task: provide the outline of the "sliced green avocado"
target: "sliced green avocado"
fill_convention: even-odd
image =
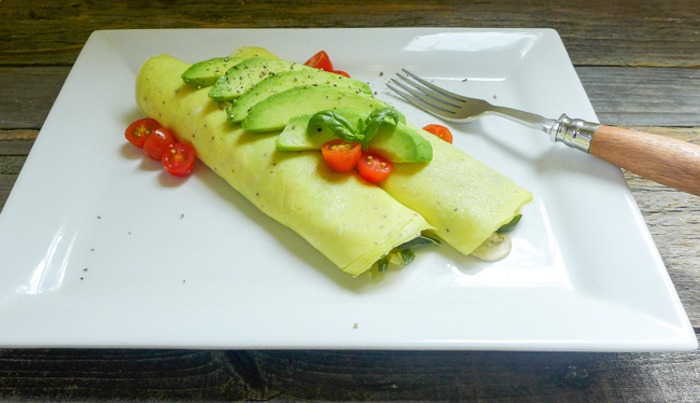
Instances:
[[[418,133],[418,129],[400,122],[394,127],[387,125],[380,127],[378,134],[368,143],[368,148],[395,163],[418,163],[431,161],[433,153],[431,144]],[[276,140],[276,148],[281,151],[296,151],[319,150],[324,143],[337,137],[330,130],[318,130],[307,126],[312,114],[293,117]],[[334,110],[349,122],[354,123],[367,118],[372,110],[364,111],[345,109]]]
[[[266,78],[281,72],[296,70],[313,69],[302,64],[287,61],[280,59],[272,59],[265,57],[253,57],[244,60],[231,68],[222,76],[219,78],[209,92],[209,96],[213,99],[219,102],[223,102],[230,101],[241,96],[254,86]]]
[[[190,66],[181,76],[184,82],[191,85],[201,87],[206,87],[211,86],[232,67],[245,59],[237,57],[217,57],[196,63]]]
[[[234,100],[234,102],[227,110],[229,121],[232,123],[239,123],[246,117],[250,108],[254,105],[268,97],[291,88],[302,86],[313,85],[345,88],[366,94],[371,97],[372,93],[370,87],[365,83],[361,81],[317,69],[302,69],[304,70],[288,71],[270,76],[261,81],[244,94]]]
[[[296,87],[273,95],[254,105],[249,111],[247,116],[242,122],[243,129],[252,132],[269,132],[283,129],[291,119],[296,116],[315,113],[324,110],[331,110],[344,108],[370,111],[387,105],[377,99],[356,91],[334,87],[318,86],[305,86],[303,87]]]
[[[395,127],[387,126],[381,126],[376,137],[369,142],[369,148],[391,161],[395,163],[413,163],[428,162],[432,160],[433,154],[433,150],[431,144],[422,136],[418,133],[417,129],[404,123],[400,122]]]
[[[324,143],[336,137],[331,133],[326,133],[326,135],[313,136],[313,137],[307,135],[308,122],[312,115],[307,114],[298,116],[292,117],[276,139],[276,148],[280,151],[300,151],[319,150]]]
[[[258,57],[270,59],[279,59],[279,57],[264,48],[255,46],[245,46],[237,49],[231,56],[238,57],[243,59],[247,58]]]

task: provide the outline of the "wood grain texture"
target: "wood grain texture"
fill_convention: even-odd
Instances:
[[[99,2],[24,0],[4,0],[0,5],[0,38],[0,66],[25,65],[71,65],[91,32],[100,29],[145,28],[181,28],[296,27],[386,27],[406,26],[501,27],[546,27],[558,30],[570,51],[573,62],[578,65],[700,67],[700,17],[700,5],[694,0],[620,2],[575,0],[563,2],[551,0],[529,1],[525,4],[519,0],[487,1],[436,0],[378,1],[361,0],[325,1],[309,1],[281,0],[270,3],[255,1],[217,1],[179,2],[173,5],[168,2],[135,1],[121,2],[112,0]],[[144,18],[143,9],[156,18]]]
[[[15,67],[0,67],[0,96],[3,101],[0,104],[0,129],[40,129],[69,72],[70,67],[42,67],[38,68],[32,67],[27,68]]]
[[[36,130],[0,130],[0,212],[6,201],[36,137],[38,133]]]
[[[418,400],[465,401],[632,402],[691,401],[700,394],[700,386],[692,373],[699,365],[699,354],[605,354],[559,353],[342,351],[274,351],[104,350],[0,350],[0,398],[19,397],[42,401],[67,400],[152,401],[310,400],[315,401],[399,401]]]
[[[576,70],[601,123],[613,125],[681,126],[689,127],[700,126],[700,69],[686,68],[643,68],[639,67],[579,66]]]

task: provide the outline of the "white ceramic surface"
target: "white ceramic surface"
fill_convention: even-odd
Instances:
[[[327,50],[336,66],[371,84],[379,96],[401,109],[412,123],[420,125],[438,121],[391,96],[383,84],[402,66],[459,92],[556,118],[562,113],[591,120],[597,119],[557,33],[550,29],[393,29],[143,30],[97,31],[90,37],[55,103],[0,217],[0,346],[247,348],[451,349],[618,351],[693,350],[697,340],[644,222],[619,170],[590,156],[550,142],[545,135],[495,117],[453,127],[456,145],[530,189],[535,196],[514,234],[514,251],[503,262],[487,263],[459,255],[447,246],[422,250],[413,264],[380,280],[347,277],[298,236],[265,216],[201,164],[187,179],[173,179],[122,139],[125,126],[140,116],[134,101],[134,82],[139,66],[148,56],[166,52],[190,62],[227,54],[240,46],[263,46],[284,58],[301,62],[320,49]]]

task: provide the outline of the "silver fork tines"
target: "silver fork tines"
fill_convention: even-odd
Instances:
[[[455,110],[459,108],[459,104],[455,103],[460,100],[445,93],[442,89],[406,70],[402,69],[406,76],[397,72],[397,77],[402,81],[392,78],[387,85],[390,89],[410,103],[420,108],[443,117],[450,118],[455,118]],[[424,84],[422,86],[416,83]]]
[[[468,98],[452,92],[450,92],[434,84],[403,68],[402,70],[408,77],[403,77],[402,78],[417,88],[421,89],[415,83],[410,81],[408,78],[409,77],[417,82],[424,85],[423,90],[424,91],[435,97],[436,100],[458,107],[458,104],[453,104],[448,101],[458,101],[459,103],[467,101]]]
[[[450,120],[470,121],[478,118],[485,113],[489,113],[494,106],[483,100],[466,97],[446,90],[428,81],[405,69],[401,69],[404,74],[397,73],[397,79],[393,79],[386,85],[393,91],[413,105],[438,116]]]
[[[464,122],[471,121],[490,114],[494,114],[531,128],[540,130],[549,134],[552,141],[560,141],[570,146],[587,152],[593,134],[599,125],[578,119],[572,119],[564,114],[558,119],[551,119],[532,113],[511,108],[493,105],[482,99],[466,97],[446,90],[432,83],[405,69],[401,69],[403,74],[399,73],[387,83],[388,87],[398,95],[411,104],[427,112],[447,120]]]

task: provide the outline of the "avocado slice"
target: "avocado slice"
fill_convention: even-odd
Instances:
[[[279,59],[279,57],[270,52],[266,49],[261,47],[251,46],[245,46],[237,49],[232,55],[232,56],[244,59],[256,57],[262,58],[273,59]]]
[[[419,163],[431,161],[433,156],[433,150],[430,142],[421,135],[415,127],[399,122],[396,127],[386,126],[381,127],[376,137],[369,142],[369,148],[391,161],[395,163]]]
[[[253,57],[246,59],[229,69],[224,75],[219,78],[209,92],[209,97],[219,102],[223,102],[230,101],[243,95],[254,86],[266,78],[281,72],[296,70],[313,69],[305,65],[280,59],[273,59],[262,57]]]
[[[308,124],[312,114],[306,114],[292,117],[279,135],[276,140],[276,146],[277,150],[290,152],[299,151],[305,151],[320,150],[321,146],[326,142],[336,138],[333,133],[327,132],[322,135],[312,136],[307,135]]]
[[[369,142],[368,147],[394,163],[419,163],[431,161],[433,153],[431,144],[419,133],[419,129],[400,122],[394,127],[387,125],[380,127],[378,134]],[[308,124],[312,114],[307,114],[291,118],[276,140],[276,148],[281,151],[296,151],[319,150],[324,143],[335,138],[334,134],[327,130],[310,130]],[[338,109],[334,111],[350,122],[354,123],[367,118],[371,112],[348,109]]]
[[[244,94],[234,100],[233,104],[227,109],[228,116],[230,123],[240,123],[247,115],[250,108],[259,102],[270,96],[294,87],[313,85],[345,88],[364,93],[370,97],[372,94],[370,87],[362,81],[317,69],[305,69],[301,70],[288,71],[272,75],[261,81]]]
[[[283,129],[291,119],[296,116],[315,113],[319,111],[344,108],[370,111],[387,105],[377,99],[357,91],[334,87],[318,86],[304,86],[289,89],[271,96],[256,104],[248,111],[248,115],[242,122],[243,129],[250,132],[269,132]]]
[[[278,59],[278,57],[263,48],[257,47],[241,47],[229,56],[223,57],[217,57],[195,63],[188,68],[181,76],[184,81],[191,85],[199,87],[206,87],[214,85],[218,79],[226,73],[230,68],[246,59],[256,57],[270,59]]]
[[[214,85],[217,80],[227,72],[230,68],[244,60],[243,58],[237,57],[216,57],[207,60],[201,61],[190,66],[181,76],[184,82],[191,85],[199,87],[206,87]]]

